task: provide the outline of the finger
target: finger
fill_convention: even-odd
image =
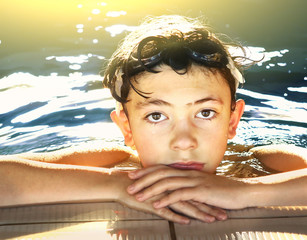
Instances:
[[[163,167],[158,168],[137,180],[136,180],[132,185],[128,186],[127,190],[129,194],[133,194],[140,191],[141,190],[152,185],[162,179],[165,178],[175,177],[186,176],[189,174],[187,170],[180,170],[172,168],[165,166],[161,166]]]
[[[136,199],[139,201],[144,201],[162,193],[167,193],[165,192],[173,191],[178,189],[197,186],[197,185],[199,181],[197,178],[177,177],[168,177],[170,178],[163,179],[155,183],[151,186],[141,191],[135,195]]]
[[[207,223],[211,223],[215,221],[216,219],[215,217],[199,209],[199,208],[192,204],[188,202],[178,202],[173,204],[172,205],[171,203],[170,208],[185,215],[199,220]]]
[[[188,201],[192,200],[196,201],[199,199],[194,199],[195,188],[182,188],[175,191],[174,191],[163,197],[159,200],[154,202],[153,204],[154,208],[160,208],[165,207],[180,201]],[[202,195],[202,202],[206,203],[205,198],[205,192],[203,192]]]
[[[150,173],[160,168],[165,167],[164,165],[157,165],[153,166],[140,169],[133,171],[128,172],[128,175],[130,179],[136,179],[141,178],[141,177]]]
[[[142,202],[144,203],[136,202],[135,199],[131,196],[127,195],[127,198],[119,198],[118,201],[124,205],[125,205],[132,208],[137,209],[141,211],[152,213],[157,215],[167,220],[182,224],[187,224],[190,222],[189,218],[181,215],[175,212],[168,208],[164,208],[156,209],[152,207],[152,202]],[[156,200],[157,199],[158,199],[162,196],[157,196]]]
[[[167,220],[175,222],[181,224],[188,224],[190,223],[190,219],[184,216],[178,214],[174,212],[167,208],[159,208],[161,209],[156,209],[156,214],[161,217]]]
[[[189,203],[194,205],[196,207],[201,211],[207,213],[212,216],[216,218],[217,219],[222,221],[227,219],[227,214],[225,210],[223,209],[212,206],[207,205],[202,203],[193,201],[189,201]]]
[[[165,167],[164,165],[156,165],[151,167],[140,169],[141,170],[132,171],[128,173],[128,177],[131,179],[137,179],[141,178],[146,175],[159,169]],[[139,191],[139,190],[142,185],[141,185],[137,182],[133,184],[132,184],[127,187],[127,191],[129,194],[133,194]],[[144,182],[144,180],[140,181],[143,182]]]

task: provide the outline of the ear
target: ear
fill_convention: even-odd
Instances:
[[[125,110],[120,110],[119,113],[119,115],[115,110],[111,112],[110,116],[112,120],[120,129],[124,137],[126,145],[132,147],[134,146],[134,143],[130,126],[128,117],[126,115],[124,111]]]
[[[237,101],[236,104],[235,110],[231,112],[230,120],[229,123],[228,138],[231,139],[236,136],[236,130],[242,115],[243,115],[245,104],[244,100],[241,99]]]

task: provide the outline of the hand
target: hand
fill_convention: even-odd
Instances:
[[[114,188],[117,190],[118,194],[114,194],[117,201],[131,208],[150,213],[157,215],[167,220],[182,224],[188,224],[190,221],[190,219],[177,213],[166,207],[157,209],[153,207],[153,202],[158,199],[164,196],[166,194],[160,194],[152,198],[142,202],[138,201],[134,197],[127,193],[126,189],[129,184],[133,184],[134,181],[128,178],[127,172],[113,172],[112,175],[114,184],[115,182]],[[192,211],[196,208],[191,205],[193,204],[189,204],[181,203],[175,203],[174,206],[174,210],[180,212],[180,209],[186,207]]]
[[[185,215],[199,220],[207,223],[211,223],[215,221],[216,220],[225,220],[227,219],[227,215],[225,210],[211,206],[198,202],[190,200],[188,201],[180,201],[169,205],[169,208],[181,213]],[[155,208],[158,209],[160,208]]]
[[[221,208],[232,209],[238,209],[248,207],[246,193],[248,184],[246,183],[234,180],[224,177],[193,170],[184,170],[176,169],[162,165],[160,165],[147,168],[128,173],[131,179],[138,179],[136,182],[128,187],[128,192],[131,194],[136,194],[136,199],[143,201],[149,199],[162,193],[168,193],[167,195],[154,202],[154,207],[157,208],[165,207],[180,201],[192,201],[209,205]]]

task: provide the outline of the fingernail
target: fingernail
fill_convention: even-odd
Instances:
[[[211,223],[215,221],[215,217],[211,216],[207,216],[204,218],[205,222],[207,222]]]
[[[180,223],[183,224],[189,224],[190,222],[190,220],[188,219],[181,219]]]
[[[160,204],[160,201],[157,201],[153,203],[153,207],[156,208],[158,208]]]
[[[131,179],[132,178],[136,176],[135,172],[129,172],[128,175]]]
[[[144,196],[144,194],[142,193],[140,193],[135,196],[137,200],[142,200]]]
[[[227,215],[223,213],[219,213],[217,216],[218,220],[226,220],[227,219]]]
[[[135,186],[132,185],[128,186],[127,190],[129,193],[133,192],[134,188],[134,187]]]

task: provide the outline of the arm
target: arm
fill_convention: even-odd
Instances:
[[[152,207],[152,203],[155,199],[142,202],[137,201],[126,192],[126,188],[134,182],[128,178],[127,173],[99,167],[91,167],[56,164],[29,160],[2,158],[0,160],[0,174],[1,178],[0,185],[0,207],[19,205],[46,203],[84,201],[116,201],[135,209],[155,214],[165,219],[180,223],[185,223],[190,222],[188,218],[175,213],[166,208],[156,209]],[[175,205],[180,207],[180,203]]]
[[[307,149],[305,148],[298,147],[291,145],[269,145],[265,146],[256,147],[249,150],[252,152],[254,157],[261,161],[264,165],[276,171],[282,172],[296,170],[300,169],[307,168]]]
[[[305,169],[301,169],[282,173],[275,174],[262,177],[247,179],[242,179],[242,181],[248,184],[246,189],[250,196],[244,201],[249,202],[248,206],[307,206],[307,168],[303,168]]]
[[[115,178],[119,176],[119,180],[125,176],[117,172],[112,172],[108,169],[89,167],[54,164],[21,159],[15,159],[11,160],[7,158],[4,161],[3,157],[0,161],[0,174],[1,178],[0,185],[0,206],[4,206],[26,204],[49,203],[54,202],[77,201],[98,200],[114,200],[119,199],[120,189],[116,188],[116,183]]]
[[[101,166],[108,166],[127,159],[134,159],[135,157],[132,152],[128,148],[116,146],[103,147],[91,143],[76,147],[51,152],[39,153],[25,153],[13,155],[6,155],[0,156],[0,206],[11,205],[39,203],[45,202],[95,200],[93,199],[116,200],[120,191],[114,191],[114,176],[120,173],[109,174],[111,170],[101,168]]]
[[[197,171],[173,169],[165,166],[157,166],[149,168],[138,170],[129,174],[132,179],[139,179],[132,185],[132,189],[128,188],[129,194],[136,194],[136,198],[141,201],[146,200],[161,193],[170,193],[154,203],[154,207],[158,208],[168,206],[179,201],[188,201],[190,200],[218,207],[229,209],[238,209],[257,206],[279,206],[284,205],[288,206],[303,205],[307,205],[307,169],[304,169],[262,177],[249,179],[231,179],[224,177]],[[141,194],[142,198],[138,198]]]

